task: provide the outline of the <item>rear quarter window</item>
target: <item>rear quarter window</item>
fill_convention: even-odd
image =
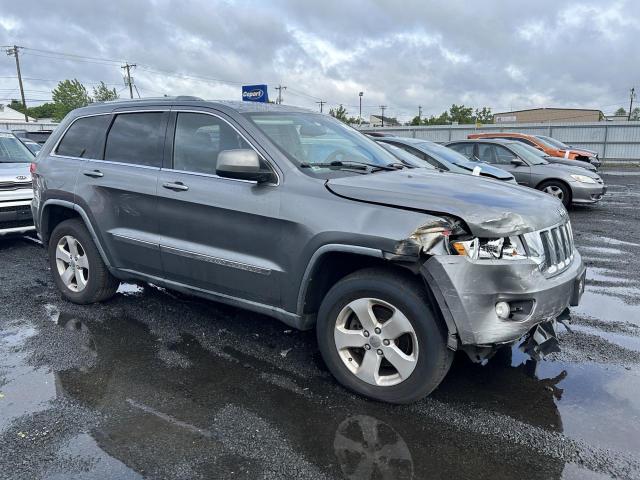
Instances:
[[[107,136],[104,159],[108,161],[146,166],[162,167],[165,117],[164,112],[143,112],[141,113],[123,113],[116,116]]]
[[[86,117],[77,119],[69,128],[64,135],[57,148],[55,153],[59,155],[73,157],[98,159],[102,159],[102,149],[104,142],[104,136],[110,120],[110,115],[97,115],[99,116]]]

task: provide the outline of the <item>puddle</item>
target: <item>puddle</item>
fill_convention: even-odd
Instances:
[[[33,368],[27,364],[28,353],[19,350],[23,343],[38,332],[31,326],[22,327],[8,328],[0,331],[0,392],[2,396],[0,400],[0,432],[4,431],[14,420],[24,415],[41,411],[47,409],[50,401],[56,397],[56,389],[53,375],[47,368]]]
[[[107,478],[112,478],[122,480],[142,480],[144,476],[135,472],[122,462],[105,453],[100,447],[95,439],[90,434],[81,434],[74,437],[58,450],[58,457],[63,463],[66,461],[72,464],[74,460],[80,458],[84,459],[82,472],[75,472],[67,470],[63,472],[53,470],[44,475],[49,480],[101,480]]]
[[[592,287],[588,287],[583,295],[579,306],[575,307],[571,307],[572,314],[596,318],[605,321],[628,322],[640,326],[640,306],[636,306],[625,303],[622,299],[612,296],[592,291]]]
[[[94,410],[105,418],[99,429],[72,441],[66,449],[90,461],[96,479],[108,464],[123,478],[136,478],[125,466],[150,476],[165,474],[175,467],[188,465],[194,478],[214,469],[220,477],[239,475],[252,478],[264,473],[274,477],[283,465],[292,462],[305,472],[314,472],[314,478],[425,478],[435,475],[445,477],[472,477],[488,465],[492,465],[491,478],[527,477],[529,462],[546,465],[544,478],[559,478],[567,467],[555,449],[573,451],[573,446],[554,445],[557,434],[605,448],[626,451],[640,450],[640,422],[623,421],[640,415],[640,396],[620,394],[623,385],[629,385],[632,393],[640,386],[636,373],[614,368],[556,362],[534,362],[516,349],[505,359],[492,360],[484,367],[458,359],[448,377],[433,397],[408,409],[371,402],[349,394],[328,377],[296,377],[264,361],[228,347],[223,357],[204,349],[198,340],[185,333],[167,347],[187,360],[186,366],[171,366],[158,357],[158,341],[145,325],[126,317],[102,322],[78,321],[90,336],[98,357],[93,367],[85,370],[72,369],[55,374],[59,394]],[[500,416],[523,425],[503,438],[493,427],[489,436],[468,429],[469,422],[480,419],[490,425]],[[549,433],[549,451],[527,441],[540,433],[527,432],[527,428],[540,428]],[[456,452],[465,451],[465,464],[460,463]],[[459,418],[446,414],[452,407]],[[477,448],[481,443],[492,448]]]
[[[571,329],[575,331],[580,331],[592,335],[596,335],[605,339],[610,342],[625,348],[639,352],[640,352],[640,337],[609,332],[601,330],[600,329],[588,326],[575,324],[571,324]]]

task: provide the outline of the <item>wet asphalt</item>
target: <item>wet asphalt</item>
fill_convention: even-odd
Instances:
[[[207,301],[190,298],[149,285],[123,285],[115,299],[99,305],[79,306],[63,300],[53,284],[42,246],[30,238],[0,240],[0,479],[207,478],[385,479],[492,478],[640,478],[640,173],[603,174],[610,190],[599,206],[573,209],[570,213],[577,244],[589,268],[587,289],[581,305],[571,311],[571,333],[561,333],[562,352],[537,363],[515,348],[502,351],[485,366],[472,364],[459,354],[447,378],[429,398],[410,406],[393,406],[362,399],[338,386],[324,367],[312,332],[297,332],[270,318]]]

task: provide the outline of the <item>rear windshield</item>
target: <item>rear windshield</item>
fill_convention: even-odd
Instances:
[[[0,132],[0,163],[29,163],[34,160],[34,156],[26,146],[17,138],[13,134]]]

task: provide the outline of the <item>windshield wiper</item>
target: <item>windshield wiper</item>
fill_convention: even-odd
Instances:
[[[372,171],[381,170],[386,170],[390,171],[399,169],[398,168],[397,164],[379,165],[366,162],[352,161],[331,161],[333,162],[317,163],[311,163],[305,162],[300,164],[300,168],[325,167],[331,168],[329,167],[345,168],[367,170],[369,167]]]

